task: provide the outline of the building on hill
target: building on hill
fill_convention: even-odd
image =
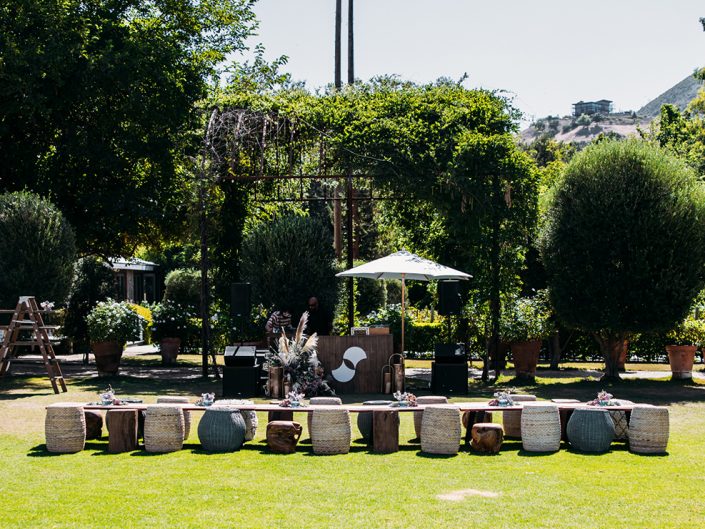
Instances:
[[[602,99],[594,102],[587,102],[581,101],[573,104],[573,114],[576,118],[583,114],[589,115],[596,114],[610,114],[612,111],[612,101]]]

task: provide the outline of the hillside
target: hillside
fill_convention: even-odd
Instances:
[[[659,115],[661,106],[665,104],[674,104],[682,111],[694,97],[702,86],[702,82],[690,75],[645,105],[636,112],[615,113],[604,116],[582,116],[577,118],[573,116],[566,116],[562,117],[550,116],[537,120],[519,134],[521,143],[531,144],[542,135],[547,135],[558,141],[567,143],[584,144],[591,142],[600,134],[615,135],[622,137],[638,135],[638,128],[646,129],[650,122]]]

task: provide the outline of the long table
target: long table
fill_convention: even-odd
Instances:
[[[381,426],[385,429],[372,437],[372,451],[379,453],[390,453],[398,450],[398,413],[414,412],[437,406],[455,406],[462,412],[487,413],[500,413],[521,411],[526,403],[519,403],[513,406],[492,406],[488,404],[479,402],[460,402],[458,403],[420,405],[412,407],[381,405],[334,405],[283,407],[276,404],[243,404],[231,405],[243,411],[249,411],[275,413],[279,415],[283,413],[304,413],[309,414],[318,409],[344,409],[352,413],[372,413],[373,424]],[[559,410],[561,421],[561,428],[564,433],[565,428],[572,411],[579,407],[584,407],[587,403],[579,402],[557,402],[545,401],[548,404],[555,404]],[[88,404],[83,407],[87,410],[103,410],[126,409],[145,410],[151,404],[138,404],[131,403],[122,405],[108,405]],[[187,404],[173,404],[187,411],[205,411],[209,407]],[[621,406],[609,406],[602,408],[611,411],[623,411],[629,414],[635,405],[623,405]],[[218,400],[213,404],[218,407]],[[535,401],[540,404],[544,401]],[[471,428],[468,424],[468,433]]]

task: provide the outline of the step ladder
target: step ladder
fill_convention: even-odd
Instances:
[[[4,376],[9,370],[11,361],[17,357],[17,346],[26,346],[37,347],[42,355],[43,361],[54,391],[57,395],[60,390],[66,393],[67,389],[62,372],[47,331],[48,327],[44,323],[42,315],[33,296],[24,296],[19,298],[18,303],[12,315],[9,325],[5,331],[0,349],[0,377]],[[26,337],[26,333],[30,335],[29,339],[21,339]]]

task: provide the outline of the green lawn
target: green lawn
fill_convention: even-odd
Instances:
[[[370,453],[354,428],[352,453],[338,456],[314,456],[307,441],[292,455],[269,454],[263,441],[265,418],[262,414],[257,438],[235,454],[207,454],[199,448],[196,423],[183,451],[156,456],[141,451],[118,455],[107,454],[107,438],[88,442],[84,452],[58,456],[45,452],[43,433],[44,406],[55,401],[91,401],[108,381],[96,379],[71,379],[69,393],[55,397],[44,378],[7,378],[0,381],[0,452],[2,456],[0,491],[3,502],[0,526],[5,529],[86,527],[261,528],[333,527],[338,528],[616,528],[701,528],[705,517],[705,504],[700,500],[705,484],[702,456],[705,451],[705,385],[639,380],[608,388],[615,396],[671,406],[671,434],[668,456],[642,456],[631,454],[619,443],[605,455],[582,455],[563,448],[558,454],[540,455],[524,453],[518,442],[506,442],[499,456],[482,456],[463,451],[456,457],[435,457],[421,454],[414,438],[411,415],[402,414],[400,452],[381,456]],[[110,380],[117,392],[153,402],[158,394],[197,395],[205,390],[220,391],[216,381],[158,381],[121,377]],[[540,379],[527,389],[541,396],[591,398],[603,385],[595,381]],[[472,385],[470,398],[484,400],[497,388]],[[357,402],[374,396],[345,397],[346,402]],[[455,492],[455,501],[440,497]]]

